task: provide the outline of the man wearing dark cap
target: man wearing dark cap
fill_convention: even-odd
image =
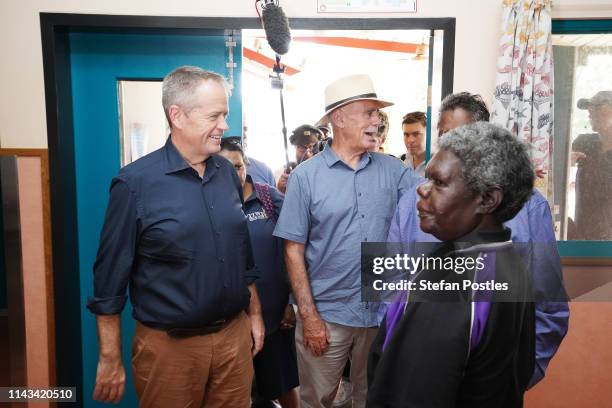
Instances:
[[[289,167],[281,174],[277,183],[277,189],[283,193],[285,193],[289,174],[294,167],[314,156],[319,150],[319,141],[322,136],[322,132],[316,127],[306,124],[304,124],[294,129],[288,140],[295,149],[295,162],[289,163]]]
[[[583,98],[578,101],[577,105],[579,109],[588,110],[592,129],[595,133],[579,135],[572,143],[572,162],[576,162],[578,167],[576,175],[576,196],[575,229],[569,236],[573,239],[602,240],[612,240],[612,90],[605,90],[597,93],[591,98]]]

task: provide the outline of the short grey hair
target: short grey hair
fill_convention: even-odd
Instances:
[[[224,77],[217,73],[205,70],[199,67],[191,66],[182,66],[169,73],[164,79],[162,85],[162,105],[167,119],[170,126],[172,126],[169,116],[169,109],[171,105],[176,105],[188,111],[194,108],[194,104],[193,95],[196,88],[204,81],[212,80],[222,85],[228,94],[229,86]]]
[[[494,214],[500,222],[504,222],[516,216],[525,203],[532,195],[535,176],[527,145],[521,142],[507,130],[499,126],[484,122],[478,122],[459,127],[443,135],[438,141],[439,149],[451,152],[457,156],[463,164],[462,175],[466,186],[473,192],[479,194],[498,187],[503,193],[503,199]]]

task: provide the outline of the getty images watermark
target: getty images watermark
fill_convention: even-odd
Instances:
[[[362,302],[392,301],[397,298],[399,292],[410,291],[412,300],[426,302],[473,301],[481,300],[507,302],[554,301],[567,301],[561,273],[556,274],[550,273],[546,274],[546,279],[533,275],[531,259],[555,259],[549,255],[557,249],[550,245],[519,244],[511,242],[493,243],[464,243],[460,242],[446,243],[368,243],[363,242],[361,250]]]
[[[425,253],[415,257],[405,254],[397,254],[393,257],[374,257],[372,271],[374,275],[380,275],[387,271],[397,272],[401,271],[413,275],[420,271],[440,271],[453,272],[459,275],[463,275],[468,271],[483,271],[486,265],[485,261],[488,255],[487,253],[474,257],[465,257],[461,256],[453,257],[425,256]],[[485,290],[500,290],[507,291],[509,287],[508,282],[497,282],[493,279],[482,282],[477,282],[470,279],[464,279],[460,282],[454,281],[422,279],[415,281],[407,279],[401,279],[396,282],[387,282],[382,279],[375,279],[372,284],[373,289],[377,291],[403,291],[408,290],[412,291],[419,290],[436,291]]]

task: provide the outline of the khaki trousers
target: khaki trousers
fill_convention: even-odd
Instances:
[[[210,408],[225,407],[250,408],[250,395],[253,372],[251,352],[252,343],[249,318],[242,312],[227,325],[227,327],[216,333],[179,339],[170,337],[165,331],[153,329],[138,323],[132,349],[132,364],[134,383],[141,407],[158,407],[171,408],[204,407]]]
[[[301,408],[328,408],[332,405],[347,359],[351,360],[350,380],[353,386],[353,408],[361,408],[365,407],[367,392],[367,359],[370,347],[378,331],[378,327],[365,328],[345,326],[333,323],[324,322],[330,334],[331,340],[327,350],[322,356],[316,357],[303,345],[303,325],[298,313],[295,333],[300,389]]]

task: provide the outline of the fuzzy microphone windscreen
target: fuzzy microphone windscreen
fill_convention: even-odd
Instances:
[[[274,52],[279,55],[283,55],[288,52],[291,39],[289,23],[287,18],[281,7],[273,3],[270,3],[265,6],[262,11],[262,15],[263,25],[268,43]]]

